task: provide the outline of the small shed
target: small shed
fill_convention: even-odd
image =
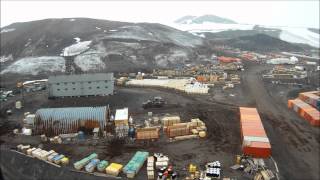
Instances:
[[[124,108],[122,109],[117,109],[116,112],[114,122],[116,127],[117,126],[126,125],[127,127],[128,123],[128,119],[129,117],[128,112],[128,108]]]

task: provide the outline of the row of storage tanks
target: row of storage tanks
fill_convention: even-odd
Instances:
[[[92,154],[78,161],[73,164],[75,169],[79,170],[84,169],[86,171],[91,173],[97,170],[100,172],[104,172],[105,170],[105,173],[114,176],[118,176],[121,171],[125,173],[126,174],[128,178],[134,178],[135,176],[140,170],[150,153],[141,151],[137,151],[130,161],[123,167],[123,165],[122,164],[114,163],[109,164],[108,161],[104,160],[100,161],[97,154],[96,153],[92,153]]]
[[[308,121],[311,125],[316,126],[320,126],[320,120],[319,116],[320,116],[319,112],[320,108],[320,91],[312,91],[308,92],[305,92],[299,93],[299,95],[297,99],[288,100],[288,108],[291,109],[292,109],[299,114],[299,116],[303,118]]]
[[[47,151],[40,148],[31,147],[30,145],[22,145],[22,144],[17,146],[18,151],[22,152],[26,154],[35,158],[53,163],[57,164],[58,165],[67,165],[69,162],[69,158],[65,157],[65,155],[61,154],[58,153],[53,150]]]
[[[262,123],[259,115],[256,108],[252,108],[240,107],[240,121],[241,131],[242,145],[242,149],[244,154],[259,158],[268,158],[271,154],[271,147],[270,142],[267,136]]]

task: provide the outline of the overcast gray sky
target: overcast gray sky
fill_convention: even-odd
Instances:
[[[187,15],[198,15],[211,14],[232,19],[240,23],[268,25],[282,26],[311,27],[319,28],[319,1],[238,1],[147,1],[58,1],[5,1],[1,0],[1,28],[14,22],[22,22],[50,18],[86,17],[121,21],[136,22],[150,22],[169,23],[180,17]]]

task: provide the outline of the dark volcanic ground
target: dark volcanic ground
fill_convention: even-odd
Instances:
[[[119,88],[115,96],[82,98],[67,98],[55,100],[48,100],[45,92],[39,93],[27,94],[24,111],[15,111],[13,116],[1,120],[1,148],[13,147],[21,143],[39,146],[39,137],[12,136],[12,130],[22,119],[22,112],[27,111],[33,112],[40,107],[56,107],[104,105],[110,104],[113,109],[127,106],[136,122],[141,122],[148,111],[141,108],[141,102],[153,96],[161,96],[169,102],[164,108],[151,111],[155,114],[171,113],[180,115],[184,121],[188,121],[192,117],[198,117],[204,121],[208,128],[208,138],[169,143],[165,138],[148,144],[138,143],[123,143],[110,144],[103,142],[76,145],[63,145],[43,144],[45,149],[53,149],[70,157],[72,162],[81,158],[92,152],[97,152],[100,156],[112,162],[127,163],[136,150],[145,150],[152,153],[157,152],[168,154],[178,172],[183,175],[188,164],[193,163],[202,166],[208,161],[218,160],[222,162],[224,177],[236,177],[240,179],[249,179],[240,173],[233,171],[228,167],[234,164],[235,155],[241,153],[239,119],[238,106],[257,107],[261,117],[267,134],[271,142],[272,148],[272,155],[277,163],[280,173],[280,179],[298,179],[315,180],[319,179],[319,146],[320,142],[319,135],[319,128],[312,127],[304,120],[300,118],[293,112],[287,109],[287,99],[295,97],[297,93],[304,90],[303,88],[282,85],[276,86],[262,81],[260,75],[268,66],[246,63],[242,78],[242,83],[234,89],[223,91],[215,90],[209,95],[187,95],[170,90],[164,90],[149,88]],[[44,177],[51,179],[65,179],[71,176],[67,171],[54,168],[39,161],[22,157],[14,153],[1,150],[1,158],[2,172],[7,179],[40,179]],[[72,179],[90,179],[93,177],[72,172]],[[144,166],[136,179],[146,179],[146,169]],[[12,104],[18,97],[13,97],[7,105]],[[55,176],[50,176],[52,172],[57,172]],[[36,170],[40,167],[45,167],[44,170]],[[47,169],[53,170],[47,173]],[[233,93],[235,96],[228,95]],[[27,176],[26,172],[30,172]],[[27,166],[24,163],[32,166]]]

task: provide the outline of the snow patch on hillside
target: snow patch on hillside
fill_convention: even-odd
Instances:
[[[169,63],[176,64],[181,64],[185,63],[185,62],[188,58],[188,54],[186,52],[179,50],[173,50],[169,53],[171,54],[159,54],[154,57],[155,61],[156,64],[161,67],[165,67],[169,65]]]
[[[2,63],[13,60],[13,57],[11,53],[9,56],[1,56],[0,59],[0,63]]]
[[[2,71],[1,72],[0,74],[10,73],[27,74],[37,75],[41,72],[63,72],[65,69],[65,62],[64,58],[57,56],[44,56],[40,57],[28,57],[18,60],[12,64]]]
[[[10,28],[8,29],[3,29],[2,28],[1,33],[11,32],[17,30],[14,28]]]
[[[92,41],[82,41],[84,42],[79,42],[77,43],[67,47],[63,49],[63,53],[62,51],[63,56],[72,56],[77,55],[89,49],[90,48],[89,45],[90,45]]]
[[[320,45],[319,40],[320,42],[319,34],[312,32],[306,28],[288,28],[284,27],[286,28],[281,28],[281,30],[280,39],[288,42],[297,43],[302,43],[307,44],[314,47],[320,47]]]
[[[73,38],[77,41],[75,42],[78,43],[82,40],[78,37]]]
[[[82,70],[82,71],[99,70],[105,69],[106,66],[104,62],[103,62],[98,54],[84,54],[77,56],[75,59],[75,64],[79,66]]]

